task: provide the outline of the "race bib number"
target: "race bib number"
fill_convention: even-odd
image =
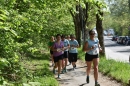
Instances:
[[[69,47],[64,47],[65,50],[69,49],[67,48]]]
[[[74,50],[76,48],[72,47],[71,46],[71,50]]]
[[[99,51],[98,48],[93,50],[93,55],[97,55]]]
[[[57,50],[57,52],[61,52],[62,51],[59,47]]]

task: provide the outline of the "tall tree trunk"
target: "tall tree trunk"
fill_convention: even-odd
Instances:
[[[105,51],[104,42],[103,38],[104,40],[103,31],[102,21],[101,17],[103,17],[103,12],[100,11],[100,8],[98,11],[98,14],[96,14],[96,20],[97,18],[96,24],[96,28],[98,35],[99,42],[102,48],[102,52],[99,54],[105,56]]]
[[[87,29],[86,31],[86,25],[88,18],[88,2],[86,2],[86,10],[84,7],[84,9],[79,5],[81,4],[76,5],[76,11],[80,13],[75,13],[75,14],[70,10],[71,15],[72,15],[75,27],[75,32],[76,38],[79,44],[80,47],[81,45],[81,30],[82,32],[83,42],[86,41],[87,36],[86,33]]]
[[[83,40],[83,44],[86,40],[88,35],[87,36],[87,31],[88,31],[86,27],[87,26],[88,14],[88,2],[85,3],[86,8],[83,9],[82,7],[82,12],[81,10],[82,14],[82,21],[81,19],[82,23],[82,32]]]
[[[70,10],[71,15],[72,15],[75,27],[75,32],[76,38],[79,44],[80,47],[81,45],[81,29],[80,25],[81,27],[80,22],[80,14],[79,13],[75,13],[75,14]],[[76,11],[79,12],[80,6],[81,5],[76,5]]]

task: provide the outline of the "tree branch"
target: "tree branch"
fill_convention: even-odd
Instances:
[[[75,15],[74,17],[74,15],[72,11],[70,10],[72,9],[69,10],[74,20]]]

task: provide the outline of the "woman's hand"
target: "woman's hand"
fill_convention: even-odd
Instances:
[[[96,47],[94,46],[92,46],[91,49],[92,50]]]
[[[102,52],[102,48],[100,46],[99,48],[99,52]]]

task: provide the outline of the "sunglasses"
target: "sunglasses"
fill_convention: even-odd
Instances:
[[[95,33],[91,33],[90,35],[95,35]]]

